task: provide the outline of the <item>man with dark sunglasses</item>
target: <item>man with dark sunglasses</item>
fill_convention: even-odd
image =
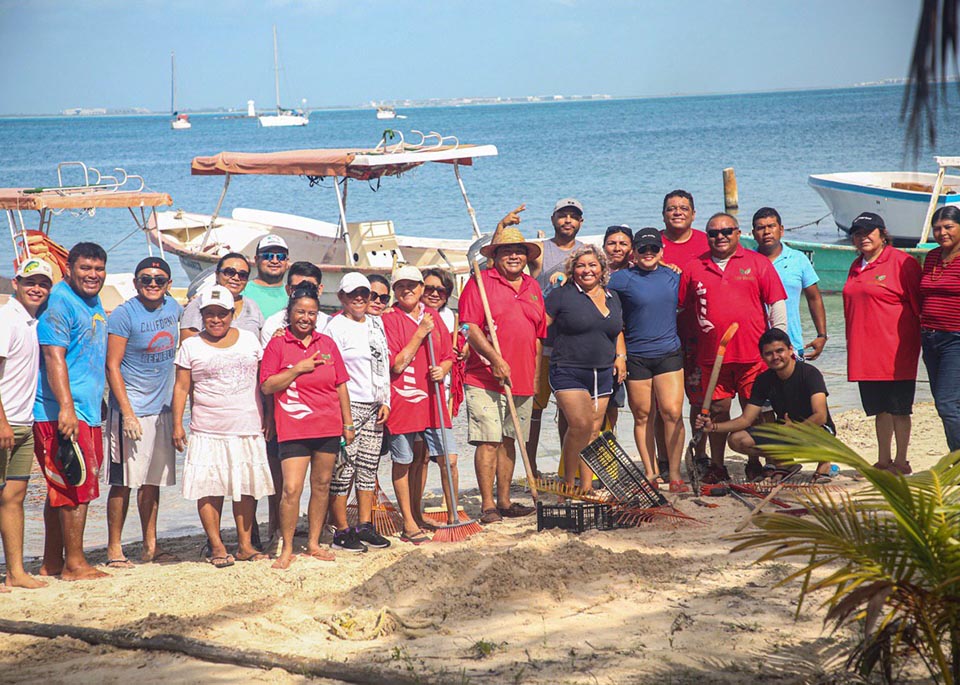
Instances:
[[[740,245],[740,230],[736,218],[727,213],[717,213],[709,219],[706,229],[709,251],[687,264],[680,281],[679,305],[685,312],[693,312],[699,334],[697,360],[701,377],[701,387],[705,393],[716,356],[719,342],[730,324],[738,322],[739,329],[727,347],[716,387],[713,392],[710,413],[713,423],[728,421],[732,398],[738,396],[742,408],[749,400],[755,378],[766,369],[759,352],[758,341],[765,331],[773,327],[787,331],[786,294],[780,278],[769,259]],[[724,433],[710,433],[711,461],[704,478],[708,484],[727,480],[729,476],[723,463],[726,438]]]
[[[255,301],[266,319],[287,307],[288,295],[284,286],[284,280],[290,266],[288,245],[282,237],[269,233],[259,241],[255,258],[257,276],[249,281],[243,295]]]
[[[107,564],[108,568],[133,568],[122,549],[121,538],[129,503],[131,489],[137,489],[137,504],[141,522],[143,543],[141,562],[167,562],[177,560],[173,554],[159,550],[157,544],[157,521],[161,486],[171,486],[176,484],[176,454],[173,444],[173,426],[171,408],[178,329],[182,308],[168,293],[172,282],[170,265],[160,257],[147,257],[136,266],[134,282],[137,295],[119,306],[109,317],[106,371],[110,390],[107,418],[107,458],[110,488],[107,506],[108,539]]]

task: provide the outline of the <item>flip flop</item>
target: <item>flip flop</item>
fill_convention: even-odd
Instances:
[[[154,555],[154,557],[148,563],[161,564],[168,564],[180,562],[182,560],[173,553],[165,551],[160,551]]]
[[[252,562],[264,560],[271,558],[267,554],[260,552],[255,552],[245,557],[243,557],[238,555],[235,557],[236,561],[245,562]]]
[[[75,439],[64,440],[61,435],[56,458],[59,463],[62,474],[67,484],[76,487],[84,483],[87,477],[86,464],[81,450]]]
[[[211,557],[207,558],[207,562],[214,566],[215,568],[220,569],[226,568],[234,565],[235,562],[233,556],[228,554],[229,555],[223,556]]]
[[[419,530],[412,534],[407,534],[406,532],[402,532],[399,537],[402,542],[406,542],[418,546],[432,541],[422,530]]]
[[[104,565],[108,568],[113,570],[122,569],[130,569],[135,568],[135,565],[129,560],[125,558],[117,559],[107,560]]]
[[[322,548],[317,551],[313,553],[305,550],[304,554],[315,559],[322,561],[335,561],[336,557],[332,551]]]

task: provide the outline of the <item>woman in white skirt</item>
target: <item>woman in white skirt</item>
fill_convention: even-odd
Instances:
[[[262,354],[258,339],[250,332],[231,327],[234,314],[234,298],[228,289],[218,285],[205,290],[198,295],[204,330],[198,335],[183,341],[175,361],[177,369],[173,400],[174,444],[178,450],[187,450],[182,479],[184,498],[197,500],[199,513],[210,547],[209,562],[218,568],[232,566],[235,560],[252,561],[268,558],[252,547],[251,534],[255,500],[274,493],[263,434],[258,377],[259,364]],[[228,553],[220,534],[222,506],[225,496],[232,500],[239,542],[236,557]],[[191,398],[190,436],[188,441],[182,426],[187,396]]]

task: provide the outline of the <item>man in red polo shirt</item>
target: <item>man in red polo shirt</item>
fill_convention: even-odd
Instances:
[[[495,240],[480,251],[494,266],[482,272],[483,283],[497,331],[502,356],[496,353],[490,340],[479,290],[473,278],[465,287],[459,301],[460,322],[469,325],[468,340],[475,353],[468,357],[465,374],[465,395],[468,412],[468,441],[476,447],[475,465],[482,502],[481,523],[496,523],[504,517],[528,516],[535,509],[511,502],[510,488],[516,460],[514,439],[527,441],[533,400],[537,392],[542,341],[546,336],[546,316],[541,288],[535,279],[523,273],[529,259],[538,258],[542,250],[534,243],[527,243],[518,229],[506,228],[495,235]],[[524,436],[515,435],[503,391],[503,384],[510,384]],[[498,486],[494,500],[494,480]]]
[[[739,244],[740,229],[734,216],[719,212],[709,219],[706,230],[709,251],[688,264],[681,277],[679,296],[680,307],[686,312],[692,312],[699,332],[697,360],[705,393],[720,340],[730,323],[739,322],[739,330],[727,347],[718,382],[712,396],[711,418],[714,423],[728,421],[732,398],[738,395],[741,407],[749,400],[754,380],[766,368],[759,353],[758,341],[767,328],[775,327],[787,331],[786,293],[778,274],[769,260],[755,252],[747,250]],[[716,483],[730,478],[723,464],[726,434],[713,432],[710,436],[711,463],[703,480],[708,483]]]
[[[662,208],[664,228],[661,232],[663,246],[661,256],[663,263],[683,270],[692,261],[698,258],[709,250],[706,234],[692,227],[696,214],[693,195],[686,190],[677,189],[667,193],[664,198]],[[694,420],[702,405],[701,376],[697,360],[697,340],[699,332],[692,312],[682,312],[678,315],[677,326],[684,357],[684,390],[690,405],[690,421]],[[662,422],[656,413],[656,429],[657,450],[661,463],[661,472],[667,472],[667,452]],[[697,445],[697,459],[706,462],[705,439]]]

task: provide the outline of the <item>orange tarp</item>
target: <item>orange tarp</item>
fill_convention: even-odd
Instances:
[[[91,208],[114,208],[172,206],[172,200],[169,194],[154,192],[113,192],[88,190],[80,191],[73,190],[65,191],[54,188],[48,189],[13,188],[0,188],[0,210],[84,209]]]

